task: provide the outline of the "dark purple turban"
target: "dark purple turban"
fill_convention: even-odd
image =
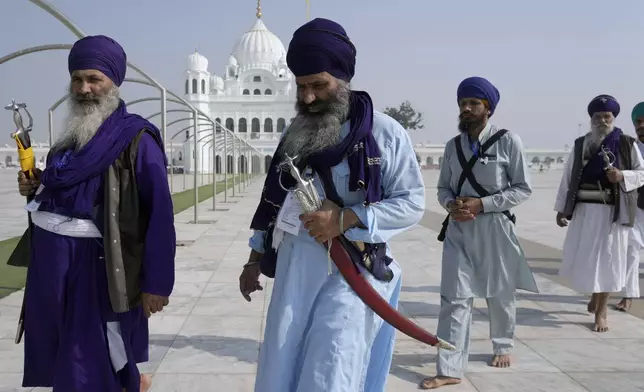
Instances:
[[[497,88],[484,78],[480,77],[469,77],[460,83],[457,90],[457,102],[459,102],[465,98],[475,98],[487,101],[490,112],[490,118],[494,113],[500,99],[500,94]]]
[[[620,112],[620,106],[616,99],[609,95],[603,94],[596,97],[589,103],[588,108],[588,114],[592,117],[595,113],[600,112],[611,112],[615,118]]]
[[[122,47],[114,39],[101,35],[96,36],[88,36],[80,39],[75,43],[70,51],[68,59],[68,67],[70,75],[77,70],[85,70],[92,69],[100,71],[113,81],[115,85],[120,86],[125,78],[127,63],[127,57]]]
[[[316,18],[296,30],[290,43],[287,54],[287,63],[290,69],[296,77],[326,72],[337,78],[349,82],[355,74],[356,50],[343,27],[333,21],[321,18]]]

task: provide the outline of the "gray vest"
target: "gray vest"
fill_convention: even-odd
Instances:
[[[583,148],[585,136],[575,139],[574,150],[574,158],[564,211],[564,215],[569,219],[572,219],[574,209],[577,203],[577,194],[580,188],[582,173],[584,167],[583,160]],[[623,170],[632,170],[631,150],[635,139],[627,135],[621,135],[619,142],[619,164],[618,169]],[[628,222],[623,225],[633,227],[636,215],[636,209],[639,203],[637,190],[624,193],[627,212]],[[619,184],[612,184],[612,190],[615,195],[615,200],[613,218],[613,223],[618,221],[620,213],[620,204],[621,190]]]

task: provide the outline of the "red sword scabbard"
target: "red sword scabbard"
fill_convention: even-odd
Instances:
[[[385,300],[380,295],[371,285],[353,262],[349,254],[340,241],[337,238],[331,241],[330,256],[336,266],[349,285],[363,302],[385,321],[401,332],[423,343],[443,349],[450,350],[455,350],[454,346],[423,329],[411,321],[395,309]],[[328,242],[324,245],[328,249]]]

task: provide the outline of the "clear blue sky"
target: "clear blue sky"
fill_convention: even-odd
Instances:
[[[619,0],[612,7],[606,1],[588,0],[533,1],[507,0],[474,1],[392,0],[312,0],[311,16],[331,18],[341,23],[357,46],[358,56],[354,88],[369,90],[378,109],[408,100],[425,115],[425,130],[411,133],[415,141],[443,142],[456,133],[457,107],[455,93],[457,85],[463,78],[474,75],[488,77],[499,89],[502,97],[492,123],[520,133],[526,145],[533,147],[560,147],[576,138],[579,122],[587,129],[586,105],[596,94],[605,93],[614,95],[623,107],[617,123],[628,133],[634,134],[629,116],[632,107],[644,97],[644,51],[638,46],[644,36],[644,0]],[[238,37],[251,28],[255,20],[256,0],[109,0],[51,0],[53,4],[88,34],[107,34],[123,45],[131,61],[140,66],[171,90],[182,94],[187,57],[196,49],[209,59],[209,71],[221,74]],[[35,139],[46,140],[47,108],[64,93],[68,80],[66,50],[31,55],[0,65],[0,101],[4,106],[12,98],[27,101],[35,117]],[[74,42],[75,37],[56,20],[26,0],[3,0],[0,15],[0,56],[29,46]],[[264,22],[287,46],[293,31],[305,21],[305,0],[262,0]],[[128,85],[123,88],[126,98],[156,95],[156,89]],[[8,144],[12,124],[9,112],[0,114]],[[158,110],[158,106],[142,104],[135,109],[147,115]],[[63,109],[56,113],[56,124],[62,123]],[[129,70],[127,75],[134,78],[135,72]]]

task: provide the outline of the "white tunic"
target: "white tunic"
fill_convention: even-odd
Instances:
[[[624,178],[620,185],[620,216],[617,222],[613,222],[613,206],[589,203],[578,203],[575,207],[573,215],[568,227],[563,247],[562,265],[559,274],[570,280],[573,289],[581,293],[620,292],[626,284],[627,256],[628,240],[633,228],[624,225],[627,220],[624,192],[630,192],[644,185],[644,164],[637,144],[633,143],[631,154],[633,169],[622,171]],[[555,204],[555,211],[563,213],[566,201],[574,158],[574,149],[570,154],[565,166]]]

